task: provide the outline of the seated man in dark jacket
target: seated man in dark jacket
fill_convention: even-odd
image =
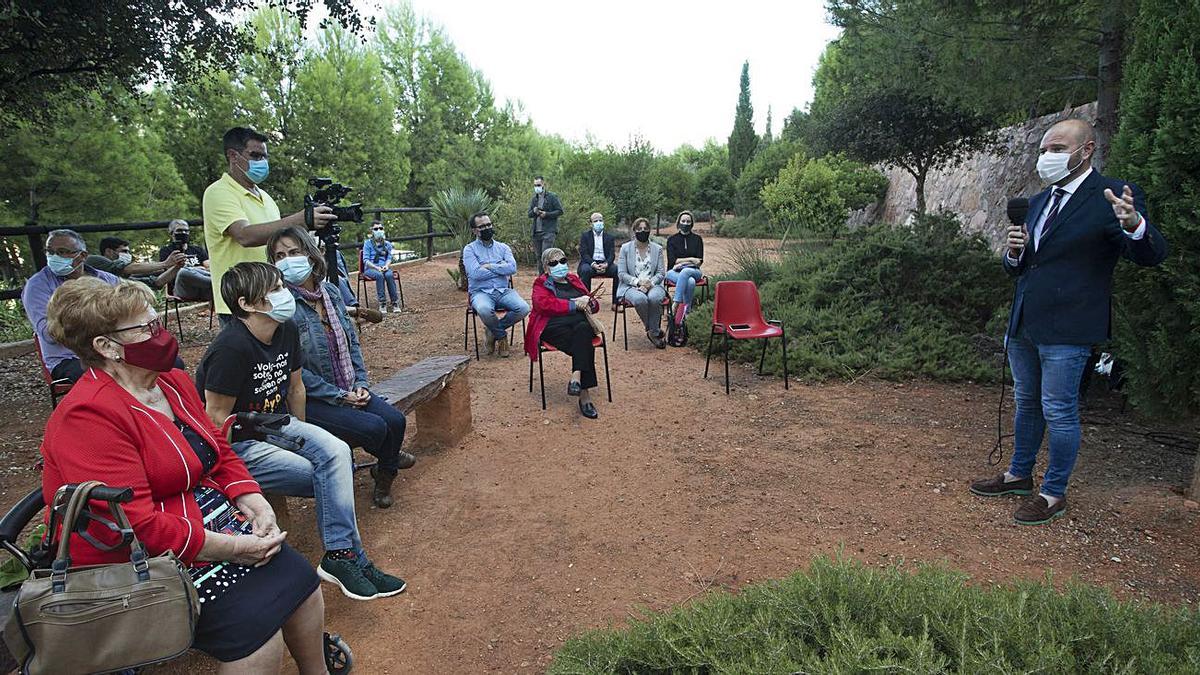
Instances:
[[[615,238],[606,232],[602,214],[597,212],[590,215],[591,228],[581,234],[579,245],[580,260],[577,268],[579,276],[590,292],[593,277],[606,277],[616,280],[617,270],[615,251]]]

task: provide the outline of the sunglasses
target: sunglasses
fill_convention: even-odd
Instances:
[[[554,260],[550,260],[549,263],[550,266],[556,266],[562,264],[567,264],[567,259],[565,258]]]
[[[372,231],[382,231],[385,229],[382,227],[371,227]]]

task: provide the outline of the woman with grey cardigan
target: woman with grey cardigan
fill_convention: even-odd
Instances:
[[[646,329],[647,337],[656,348],[664,349],[666,345],[664,333],[661,329],[662,303],[666,296],[662,261],[663,251],[661,245],[649,241],[650,227],[647,218],[637,218],[633,223],[632,229],[633,239],[622,245],[618,255],[618,278],[617,301],[624,301],[635,309]]]

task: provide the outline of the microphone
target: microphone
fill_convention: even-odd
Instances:
[[[1008,218],[1013,225],[1019,226],[1024,225],[1029,206],[1029,202],[1028,198],[1022,197],[1012,198],[1008,200],[1006,209]]]

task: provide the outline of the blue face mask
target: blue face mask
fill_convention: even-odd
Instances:
[[[78,266],[75,262],[75,258],[71,257],[63,257],[51,254],[47,256],[47,265],[56,276],[63,277],[69,276]]]
[[[569,272],[569,268],[567,264],[563,263],[563,264],[552,266],[549,271],[550,275],[556,280],[562,280],[566,278]]]
[[[377,230],[373,230],[373,237],[377,239],[383,239],[385,235],[385,231],[381,229]]]
[[[307,256],[289,256],[276,262],[275,265],[281,272],[285,282],[292,285],[299,285],[310,277],[312,270],[312,266],[311,262]]]
[[[295,310],[295,300],[290,291],[285,288],[269,293],[266,297],[267,301],[272,305],[272,310],[263,312],[279,323],[283,323],[289,320],[293,317]]]
[[[541,186],[534,186],[534,193],[539,194],[543,192],[543,187]]]
[[[256,184],[259,184],[267,178],[269,171],[269,164],[267,159],[259,160],[248,160],[248,167],[246,171],[246,177]]]
[[[592,228],[594,232],[598,234],[603,232],[604,228],[604,224],[603,221],[597,221],[592,223]]]

